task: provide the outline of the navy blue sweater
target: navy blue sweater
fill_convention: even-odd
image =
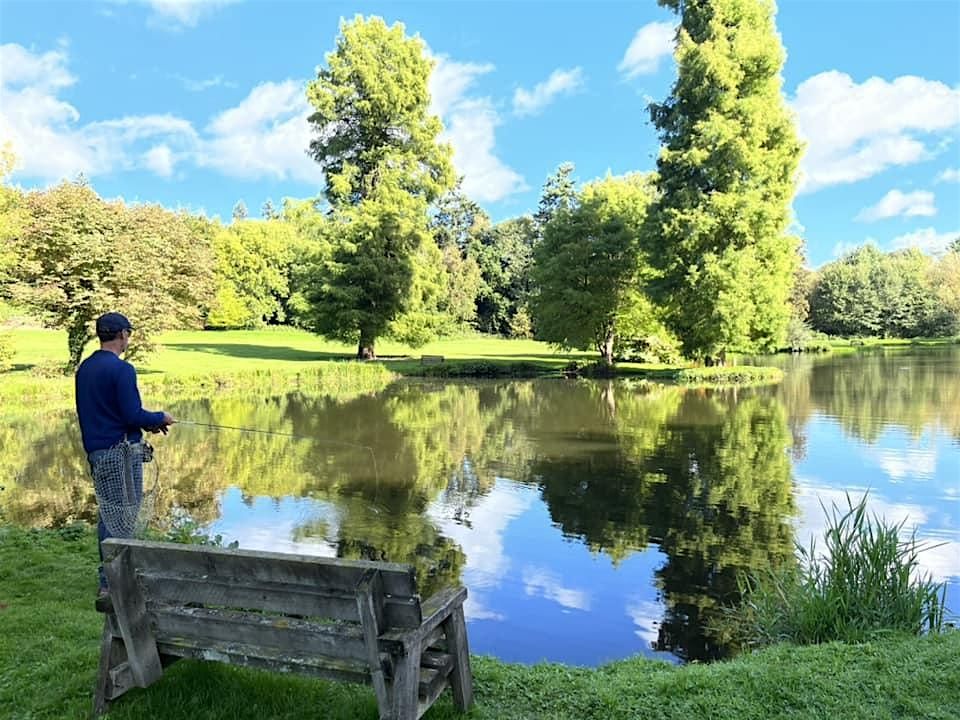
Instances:
[[[126,436],[129,441],[136,442],[142,438],[141,428],[155,427],[163,422],[164,412],[147,412],[142,406],[134,367],[110,351],[98,350],[81,363],[77,371],[75,380],[76,394],[76,407],[85,451],[89,453],[113,447]]]

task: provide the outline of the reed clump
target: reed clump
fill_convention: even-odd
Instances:
[[[917,540],[915,533],[905,534],[905,520],[895,524],[867,511],[867,495],[854,503],[847,494],[845,510],[833,503],[830,511],[821,503],[827,518],[823,552],[819,552],[814,538],[808,548],[798,545],[796,562],[762,572],[740,575],[741,602],[722,615],[716,631],[744,647],[758,647],[785,641],[800,644],[816,644],[833,641],[864,642],[889,634],[918,634],[942,632],[945,622],[945,584],[920,571],[919,554],[937,545]]]

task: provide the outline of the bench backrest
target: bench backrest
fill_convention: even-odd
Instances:
[[[104,562],[109,563],[126,549],[147,604],[177,607],[199,606],[224,610],[239,610],[359,623],[361,618],[357,600],[358,585],[372,571],[377,572],[382,590],[382,614],[377,618],[381,630],[418,628],[423,620],[413,567],[403,564],[335,559],[247,550],[120,539],[110,539],[103,542]]]

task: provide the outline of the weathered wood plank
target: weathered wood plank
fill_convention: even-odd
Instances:
[[[135,682],[138,687],[147,687],[162,676],[162,667],[146,608],[146,603],[137,582],[130,551],[125,549],[104,565],[115,616],[122,636],[127,655],[127,659]]]
[[[433,632],[449,615],[455,607],[463,605],[467,595],[466,587],[443,589],[421,604],[424,620],[413,636],[408,632],[391,630],[381,634],[381,641],[386,640],[400,642],[421,641]]]
[[[453,656],[448,653],[434,650],[428,650],[422,653],[421,662],[421,668],[428,668],[445,672],[452,668],[454,660]]]
[[[174,572],[141,575],[140,580],[149,601],[170,605],[179,605],[190,603],[296,615],[306,617],[320,617],[343,621],[360,622],[355,591],[322,590],[295,584],[230,581],[188,576]],[[418,628],[423,618],[419,600],[416,596],[400,598],[386,595],[383,599],[383,627],[400,628]]]
[[[93,703],[93,717],[98,717],[107,711],[110,701],[121,694],[112,673],[114,668],[126,663],[126,654],[122,640],[116,633],[115,622],[112,615],[104,617],[104,625],[101,642],[101,649],[99,665]]]
[[[427,708],[432,704],[447,685],[447,679],[454,665],[454,657],[446,653],[434,651],[428,651],[422,654],[420,677],[418,691],[421,707]]]
[[[330,658],[364,662],[368,657],[362,631],[359,625],[338,623],[324,624],[280,616],[274,616],[230,610],[165,606],[156,606],[152,612],[156,628],[156,636],[159,641],[176,641],[181,638],[214,643],[232,643],[296,653],[309,654]]]
[[[472,670],[470,664],[469,649],[462,602],[453,611],[442,625],[447,639],[449,653],[454,655],[454,666],[450,674],[450,683],[453,694],[454,703],[460,710],[467,710],[473,704]]]
[[[425,651],[445,642],[442,627],[438,626],[424,636],[420,642],[422,651]]]
[[[212,580],[302,585],[318,589],[353,592],[364,571],[371,569],[380,570],[386,594],[399,597],[417,596],[416,583],[413,568],[408,565],[367,561],[333,559],[291,554],[121,539],[110,539],[103,542],[104,558],[109,562],[125,547],[130,548],[136,569],[143,574],[180,574]]]
[[[389,717],[391,700],[380,659],[378,639],[383,618],[383,586],[379,571],[367,570],[357,587],[356,594],[356,602],[361,621],[364,643],[367,653],[367,658],[370,669],[372,683],[376,696],[381,717]]]
[[[441,364],[445,362],[445,357],[440,355],[421,355],[421,364],[426,365]]]
[[[162,641],[157,644],[163,654],[185,658],[217,662],[285,673],[297,674],[359,684],[370,684],[370,674],[367,664],[294,653],[287,653],[276,650],[270,651],[263,648],[244,646],[236,643],[202,642],[181,639],[170,642]]]
[[[417,720],[419,716],[419,697],[420,665],[421,651],[418,643],[413,643],[405,646],[399,656],[395,658],[395,669],[392,687],[392,695],[389,718],[393,720]]]

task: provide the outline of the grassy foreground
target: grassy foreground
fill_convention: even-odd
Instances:
[[[502,663],[490,658],[474,657],[476,706],[468,717],[504,720],[527,718],[586,720],[710,718],[748,720],[764,718],[943,719],[960,717],[960,632],[925,638],[897,638],[860,645],[835,644],[805,648],[783,645],[725,663],[680,667],[639,659],[626,660],[592,670],[553,664],[526,666]],[[101,622],[92,608],[96,549],[92,530],[76,527],[53,531],[29,531],[0,525],[0,717],[12,720],[77,719],[88,716],[96,666]],[[184,661],[172,666],[155,687],[131,692],[115,704],[109,716],[117,720],[234,720],[295,719],[311,717],[372,720],[378,715],[370,688]],[[447,696],[426,715],[427,720],[459,718]]]

